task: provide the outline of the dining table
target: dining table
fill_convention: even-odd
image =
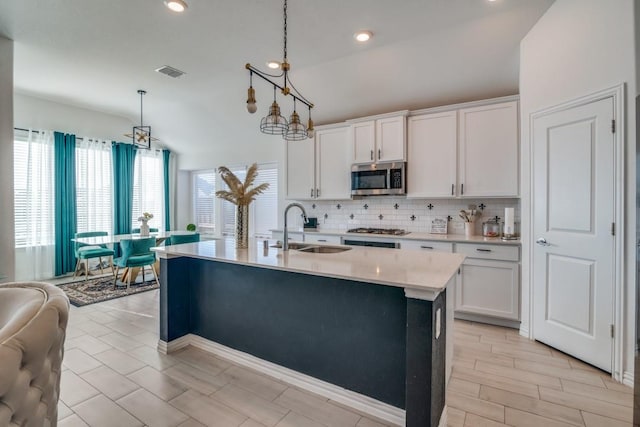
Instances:
[[[164,231],[152,232],[147,236],[143,236],[139,233],[129,234],[121,234],[101,236],[74,238],[71,239],[72,242],[90,246],[109,245],[118,245],[121,240],[130,239],[143,239],[153,237],[156,239],[156,247],[163,243],[166,239],[174,235],[190,235],[195,234],[195,232],[180,230],[174,230],[172,231]],[[125,268],[120,280],[124,282],[128,281],[128,276],[131,275],[135,279],[140,271],[140,267],[135,267],[131,268]],[[157,260],[153,267],[157,275],[159,275],[159,260]],[[88,270],[85,274],[92,275]]]

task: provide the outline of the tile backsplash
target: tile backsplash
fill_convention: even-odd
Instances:
[[[414,232],[430,232],[431,222],[434,218],[450,218],[448,229],[448,234],[464,234],[463,220],[458,216],[459,211],[473,205],[481,212],[481,216],[476,220],[475,229],[476,234],[481,234],[482,228],[482,223],[497,216],[502,223],[504,219],[504,209],[508,207],[515,207],[515,221],[520,222],[520,199],[447,199],[421,200],[389,196],[367,197],[358,200],[326,201],[300,201],[307,211],[308,216],[318,218],[318,230],[344,230],[360,227],[399,228]],[[293,209],[289,211],[288,222],[291,227],[302,228],[302,221],[299,210]]]

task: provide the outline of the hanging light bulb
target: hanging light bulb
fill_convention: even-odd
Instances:
[[[280,112],[280,108],[276,101],[276,87],[274,84],[274,100],[269,110],[268,115],[264,117],[261,121],[260,128],[261,132],[266,134],[277,135],[283,135],[287,131],[288,125],[287,120],[282,116]]]
[[[300,121],[299,115],[296,111],[296,101],[294,97],[294,110],[291,115],[288,127],[286,131],[283,136],[285,140],[292,141],[298,141],[306,139],[308,137],[306,128]]]
[[[308,119],[307,132],[308,138],[312,139],[314,137],[315,133],[314,124],[312,119],[311,118],[311,109],[309,106],[309,115]]]
[[[250,86],[248,89],[248,97],[246,102],[247,106],[246,107],[248,112],[251,114],[255,113],[257,110],[257,108],[255,96],[255,90],[253,89],[252,82],[252,77],[253,73],[250,73]]]

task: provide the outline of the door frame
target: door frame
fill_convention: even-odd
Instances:
[[[527,260],[529,265],[528,272],[528,301],[522,301],[522,305],[528,304],[528,322],[529,330],[520,332],[534,340],[534,271],[533,267],[534,241],[534,228],[533,214],[535,209],[534,190],[534,164],[533,160],[534,140],[534,121],[545,116],[612,97],[614,110],[613,115],[616,126],[614,137],[614,210],[615,225],[613,269],[614,267],[613,310],[614,338],[612,345],[612,361],[611,372],[613,379],[623,382],[623,365],[625,328],[623,299],[624,295],[624,268],[623,270],[625,231],[624,215],[625,209],[624,197],[625,191],[624,142],[626,138],[625,101],[626,84],[622,83],[618,85],[531,113],[529,117],[529,145],[528,149],[530,178],[529,183],[530,199],[528,216],[530,221],[525,230],[527,235],[523,237],[523,243],[527,244],[529,249]]]

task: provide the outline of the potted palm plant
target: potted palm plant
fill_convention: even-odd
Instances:
[[[235,226],[236,248],[248,248],[248,242],[249,206],[256,196],[262,193],[269,187],[269,183],[264,183],[251,187],[258,175],[258,167],[256,162],[248,168],[244,182],[243,182],[225,166],[219,167],[218,171],[222,179],[230,190],[221,190],[215,192],[217,197],[230,202],[236,205],[236,222]]]

